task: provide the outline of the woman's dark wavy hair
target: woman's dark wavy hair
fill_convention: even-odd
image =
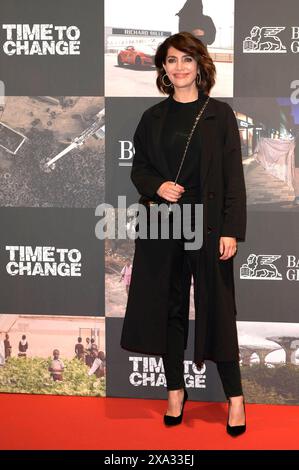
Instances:
[[[163,75],[166,73],[163,64],[166,64],[167,51],[171,46],[190,55],[197,61],[201,75],[201,80],[200,85],[196,84],[198,88],[202,90],[208,95],[215,83],[216,69],[211,57],[210,56],[206,47],[199,38],[188,32],[180,32],[168,37],[157,48],[155,56],[155,64],[157,71],[157,75],[156,84],[158,88],[162,93],[172,95],[174,92],[174,87],[170,86],[168,87],[163,84],[162,79]]]

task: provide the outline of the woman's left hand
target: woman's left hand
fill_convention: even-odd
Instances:
[[[218,258],[221,260],[226,260],[235,255],[237,251],[237,243],[236,238],[232,237],[220,237],[219,244],[219,249],[221,256]]]

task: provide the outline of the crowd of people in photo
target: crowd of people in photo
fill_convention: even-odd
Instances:
[[[74,350],[75,354],[74,358],[80,360],[89,368],[88,373],[89,377],[94,374],[98,378],[105,376],[106,372],[106,359],[104,351],[98,350],[95,338],[86,337],[85,346],[81,337],[78,337]],[[63,381],[63,374],[65,367],[63,362],[60,358],[60,352],[56,347],[52,354],[52,358],[48,368],[50,374],[54,381]],[[0,366],[4,366],[6,362],[12,355],[12,347],[8,333],[5,334],[5,338],[1,332],[0,343]],[[18,344],[17,358],[26,358],[29,345],[26,335],[23,334]]]
[[[106,359],[104,351],[98,350],[98,347],[94,338],[88,338],[87,336],[86,341],[84,346],[81,337],[78,337],[78,341],[75,347],[75,352],[76,358],[84,362],[90,369],[88,373],[91,376],[94,372],[97,377],[101,377],[105,375],[106,369]]]

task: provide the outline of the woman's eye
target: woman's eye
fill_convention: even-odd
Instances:
[[[193,60],[192,57],[188,57],[184,58],[184,61],[191,62]],[[168,63],[172,63],[176,60],[173,58],[169,58],[168,61]]]

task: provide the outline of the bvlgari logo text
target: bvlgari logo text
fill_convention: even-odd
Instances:
[[[34,247],[30,246],[6,246],[6,251],[8,252],[9,260],[6,266],[7,273],[12,276],[50,276],[73,277],[81,276],[81,252],[77,249],[58,248],[49,246],[38,246]]]
[[[6,34],[6,39],[2,46],[4,53],[10,56],[15,55],[80,55],[80,29],[74,25],[69,26],[65,25],[41,24],[33,24],[32,26],[28,24],[3,24],[2,27]]]

